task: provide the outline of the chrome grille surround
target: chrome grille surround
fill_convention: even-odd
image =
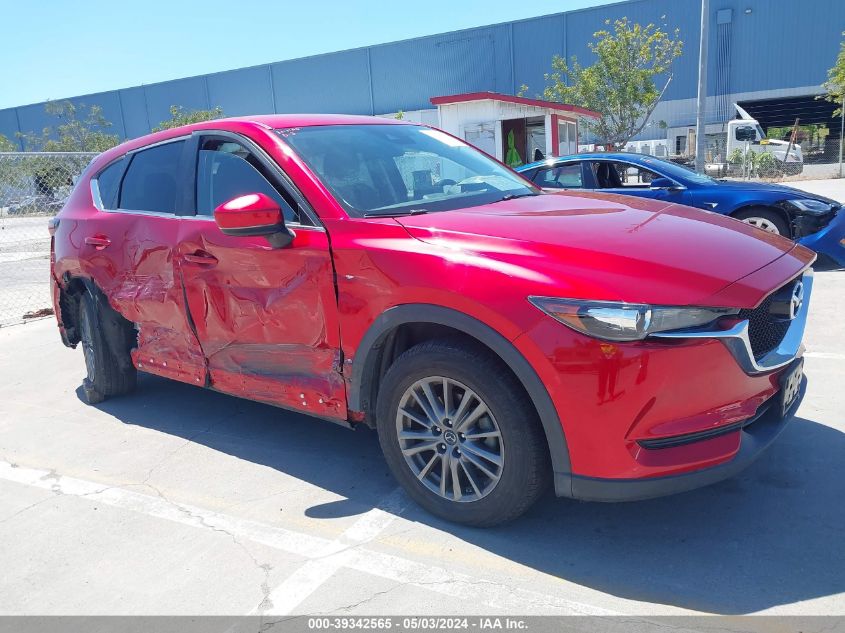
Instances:
[[[759,354],[755,355],[752,339],[749,329],[750,324],[748,317],[740,321],[727,330],[680,330],[656,333],[650,336],[656,338],[679,339],[720,339],[746,374],[753,375],[769,373],[787,365],[800,353],[806,323],[813,283],[813,270],[809,267],[800,277],[803,283],[803,301],[794,319],[790,320],[780,341],[773,348],[766,350],[758,349]]]

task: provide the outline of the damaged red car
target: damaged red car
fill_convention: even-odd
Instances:
[[[87,373],[83,390],[91,403],[133,391],[138,370],[352,426],[375,427],[388,467],[410,496],[435,515],[471,525],[493,525],[525,512],[551,482],[558,496],[597,501],[631,500],[684,491],[729,477],[750,463],[783,430],[804,394],[801,344],[812,286],[812,252],[790,241],[723,216],[660,201],[584,192],[547,193],[459,139],[432,128],[371,117],[320,115],[274,115],[204,122],[129,141],[95,158],[52,225],[52,298],[65,345],[82,345]]]

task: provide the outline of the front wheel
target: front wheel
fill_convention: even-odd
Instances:
[[[738,213],[733,216],[737,219],[768,232],[780,235],[789,238],[790,234],[789,228],[783,217],[778,213],[769,209],[761,208],[752,208]]]
[[[516,518],[528,509],[542,493],[549,479],[550,469],[547,446],[534,408],[520,385],[500,360],[483,350],[448,341],[431,341],[417,345],[401,355],[385,374],[378,396],[377,423],[380,443],[391,471],[412,498],[431,513],[451,521],[477,526],[490,526]]]

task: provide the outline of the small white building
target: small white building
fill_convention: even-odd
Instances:
[[[578,153],[579,120],[585,117],[598,118],[597,113],[577,106],[492,92],[478,92],[430,98],[436,108],[403,112],[400,118],[418,123],[435,126],[468,142],[512,167],[543,158]],[[397,114],[385,114],[391,118]]]
[[[513,167],[539,159],[578,153],[579,119],[584,117],[597,118],[599,114],[577,106],[491,92],[478,92],[431,98],[432,104],[437,106],[440,129],[464,139],[499,160]]]

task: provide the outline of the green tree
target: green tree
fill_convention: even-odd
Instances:
[[[845,97],[845,40],[843,40],[834,66],[828,70],[828,79],[823,85],[826,92],[825,98],[830,101],[840,105],[833,113],[834,118],[842,115],[842,104]],[[842,35],[845,36],[845,31]]]
[[[557,55],[552,60],[552,72],[545,75],[547,85],[543,95],[546,100],[570,103],[592,110],[600,114],[599,120],[585,120],[584,124],[603,144],[621,147],[642,130],[672,80],[674,60],[682,54],[683,46],[677,28],[672,35],[651,23],[644,27],[623,18],[612,23],[613,30],[605,29],[595,32],[589,47],[596,57],[595,64],[583,67],[574,56],[569,61]],[[663,84],[658,88],[657,79]],[[610,27],[610,19],[604,22]]]
[[[194,123],[211,120],[218,119],[224,116],[222,108],[218,106],[210,110],[199,110],[185,111],[181,106],[173,105],[170,108],[171,119],[164,121],[154,128],[152,132],[156,132]]]
[[[731,152],[727,161],[737,166],[742,172],[743,176],[748,178],[753,177],[776,177],[782,173],[777,160],[772,153],[764,152],[757,152],[753,150],[746,152],[743,149],[737,148]]]
[[[18,145],[5,136],[0,133],[0,152],[12,152],[19,151]]]
[[[45,112],[56,122],[42,129],[40,133],[18,133],[27,152],[93,152],[100,153],[120,143],[118,135],[108,133],[111,124],[104,116],[100,107],[73,103],[69,101],[50,101],[45,104]],[[36,153],[28,156],[20,156],[6,164],[4,172],[0,174],[0,185],[5,184],[11,187],[18,187],[27,182],[31,183],[39,195],[55,198],[60,189],[73,185],[73,174],[79,174],[90,161],[90,157],[83,154],[66,157],[60,161]]]
[[[56,119],[55,126],[45,127],[40,134],[21,134],[26,151],[96,152],[100,153],[119,144],[119,135],[107,133],[112,124],[103,116],[102,109],[98,106],[76,105],[69,101],[48,101],[45,105],[45,111]]]

